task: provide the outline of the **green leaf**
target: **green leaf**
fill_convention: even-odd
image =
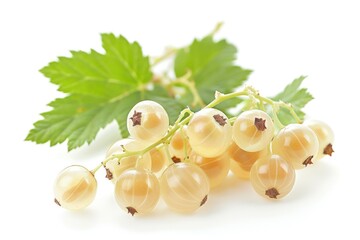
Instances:
[[[61,143],[68,139],[68,147],[69,151],[86,143],[91,143],[96,136],[99,130],[111,122],[124,112],[128,112],[133,107],[133,103],[141,100],[139,92],[134,92],[116,101],[110,103],[104,99],[97,99],[84,95],[71,95],[65,98],[57,99],[49,104],[54,109],[41,115],[45,118],[39,121],[34,124],[34,128],[30,131],[26,139],[40,143],[50,142],[51,146]]]
[[[71,58],[63,57],[59,57],[57,62],[52,62],[47,66],[40,70],[45,76],[49,78],[52,83],[59,85],[59,91],[72,94],[81,94],[99,97],[113,98],[132,89],[139,89],[151,79],[152,74],[150,70],[150,66],[148,57],[144,57],[140,47],[136,42],[131,44],[125,38],[121,36],[117,38],[112,34],[102,34],[103,47],[107,51],[104,55],[93,50],[89,53],[81,51],[71,51]]]
[[[234,65],[237,51],[235,46],[224,40],[216,42],[210,35],[200,40],[195,39],[191,45],[187,48],[181,49],[176,56],[175,60],[174,69],[176,77],[181,77],[191,71],[191,81],[194,81],[197,89],[202,100],[206,103],[208,103],[213,100],[215,91],[226,93],[232,92],[236,88],[242,85],[247,79],[251,71]],[[239,101],[233,101],[233,108],[237,103]],[[186,105],[191,105],[189,101]]]
[[[303,81],[306,77],[304,76],[300,76],[300,77],[296,79],[291,83],[285,87],[285,89],[274,97],[272,99],[276,101],[282,101],[287,103],[291,103],[295,111],[300,118],[301,119],[303,119],[305,115],[302,109],[305,105],[313,99],[313,96],[308,92],[306,88],[300,88],[301,85]],[[295,120],[291,115],[288,110],[282,109],[279,110],[278,116],[281,122],[286,125],[291,123],[295,123],[296,121]]]
[[[68,140],[68,149],[71,150],[86,143],[90,143],[96,136],[99,130],[114,120],[125,121],[128,112],[136,102],[144,99],[144,86],[149,83],[152,76],[148,57],[143,56],[140,46],[136,43],[130,43],[122,36],[116,37],[112,34],[103,34],[102,38],[105,54],[101,54],[93,50],[88,53],[80,51],[78,52],[73,51],[71,58],[60,57],[57,62],[53,62],[40,70],[44,75],[49,78],[51,82],[59,86],[59,90],[70,95],[60,99],[57,99],[48,105],[54,109],[41,115],[45,118],[39,121],[34,124],[34,128],[30,131],[26,139],[38,143],[50,142],[51,146]]]

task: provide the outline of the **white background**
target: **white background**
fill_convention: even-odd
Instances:
[[[308,239],[333,237],[347,239],[359,239],[359,161],[359,87],[360,39],[359,34],[360,8],[355,1],[189,1],[185,0],[179,1],[21,1],[13,0],[0,2],[0,102],[1,106],[0,129],[0,181],[0,239],[90,239],[165,239],[202,238],[208,236],[245,239]],[[69,56],[69,50],[101,49],[99,33],[112,32],[140,42],[147,55],[160,55],[166,45],[181,46],[190,42],[193,37],[201,37],[210,31],[218,21],[224,21],[225,25],[217,37],[226,37],[239,48],[239,64],[254,71],[248,83],[253,85],[265,95],[271,95],[282,89],[284,85],[300,75],[308,75],[305,85],[316,98],[306,109],[310,117],[324,120],[332,126],[336,134],[335,153],[333,157],[325,159],[317,165],[298,172],[297,179],[293,192],[286,198],[277,202],[268,201],[255,194],[248,183],[229,178],[222,188],[211,193],[207,204],[193,215],[181,215],[168,211],[161,203],[154,213],[143,217],[131,217],[119,208],[113,199],[112,185],[99,172],[97,198],[87,211],[72,213],[58,207],[53,203],[52,183],[57,173],[66,166],[73,164],[82,164],[92,169],[101,160],[107,147],[119,137],[115,124],[100,132],[93,144],[67,154],[65,145],[53,147],[23,141],[33,122],[40,119],[39,113],[50,109],[45,105],[56,97],[62,96],[38,70],[61,55]]]

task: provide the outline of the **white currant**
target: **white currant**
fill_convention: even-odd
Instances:
[[[334,134],[332,130],[329,125],[324,122],[316,120],[309,120],[304,122],[304,124],[313,130],[316,135],[319,142],[319,150],[314,160],[318,160],[322,158],[326,155],[332,156],[333,151],[334,153],[333,146],[334,138]]]
[[[233,132],[232,137],[234,142],[242,149],[249,152],[253,152],[260,151],[264,149],[268,146],[272,139],[274,134],[274,127],[273,122],[270,116],[266,112],[259,110],[250,110],[242,113],[238,116],[233,125]]]
[[[180,212],[192,212],[204,205],[207,200],[210,188],[209,182],[207,176],[201,168],[194,164],[190,163],[185,163],[182,162],[170,165],[164,172],[161,177],[160,181],[161,193],[163,199],[169,208],[175,211]]]
[[[200,155],[204,157],[216,157],[220,155],[226,151],[231,142],[231,126],[225,114],[218,110],[211,108],[205,108],[194,114],[188,125],[187,132],[187,137],[188,135],[190,145],[193,151]]]
[[[160,187],[159,182],[155,175],[151,172],[147,170],[141,169],[128,169],[121,174],[117,180],[115,186],[115,198],[118,205],[132,215],[139,213],[140,214],[147,213],[153,210],[156,206],[160,197]]]
[[[280,130],[278,134],[274,138],[272,142],[272,150],[273,154],[279,155],[292,164],[295,169],[299,169],[304,168],[310,164],[313,164],[314,157],[318,154],[319,144],[316,134],[308,127],[303,124],[289,124],[289,125]]]
[[[160,139],[165,135],[168,130],[169,126],[169,118],[167,113],[163,107],[159,104],[153,101],[147,100],[138,103],[132,108],[128,115],[127,120],[127,127],[130,134],[134,139],[148,143],[152,143]]]
[[[256,192],[260,195],[267,198],[275,199],[279,199],[289,194],[293,187],[295,180],[295,171],[291,164],[286,161],[281,157],[277,155],[273,155],[268,158],[257,161],[252,167],[250,173],[250,180],[253,187]]]
[[[97,182],[93,174],[89,170],[82,166],[76,165],[72,165],[62,170],[58,175],[55,181],[54,187],[55,201],[60,206],[70,210],[79,210],[85,208],[92,203],[95,197],[97,188]]]

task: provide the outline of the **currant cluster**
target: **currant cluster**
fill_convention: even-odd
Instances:
[[[114,183],[115,199],[119,206],[132,215],[147,213],[153,210],[161,197],[169,208],[178,212],[193,212],[206,203],[210,190],[221,185],[230,171],[239,178],[249,179],[256,193],[270,199],[279,199],[285,196],[292,190],[295,180],[296,170],[315,163],[324,156],[332,154],[333,132],[327,124],[319,121],[309,121],[285,126],[276,133],[273,118],[265,111],[255,109],[242,112],[239,116],[230,119],[222,112],[214,108],[213,103],[195,113],[186,108],[171,127],[167,113],[161,105],[152,101],[142,101],[135,105],[128,114],[127,125],[130,137],[117,141],[107,150],[105,159],[98,168],[91,171],[81,166],[71,166],[64,169],[58,176],[55,182],[55,202],[62,207],[73,210],[85,208],[92,202],[96,195],[97,183],[94,174],[102,165],[106,170],[106,177]]]

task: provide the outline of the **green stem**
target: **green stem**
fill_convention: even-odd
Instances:
[[[227,94],[223,94],[218,92],[215,93],[215,99],[203,108],[211,108],[229,99],[241,96],[244,96],[248,94],[248,92],[245,87],[245,89],[244,90]]]
[[[172,47],[168,47],[170,48],[167,48],[163,54],[163,55],[154,58],[151,65],[153,67],[166,60],[174,56],[180,49],[185,48],[185,47],[178,48]],[[216,33],[218,33],[221,28],[222,28],[223,24],[223,22],[218,22],[215,27],[208,35],[213,37]]]
[[[152,66],[153,67],[164,61],[169,58],[173,56],[177,53],[179,49],[178,48],[174,48],[173,47],[166,49],[163,55],[160,56],[153,59]]]
[[[95,174],[101,167],[106,166],[102,164],[104,163],[102,163],[100,164],[94,168],[94,169],[90,171],[92,174],[92,175],[96,175]]]
[[[215,99],[203,108],[211,108],[225,101],[236,97],[245,96],[252,97],[256,99],[260,102],[260,106],[264,107],[264,103],[268,104],[272,107],[274,120],[281,128],[285,126],[280,122],[278,116],[278,112],[280,108],[284,108],[288,110],[297,122],[302,123],[301,119],[299,118],[291,105],[280,101],[279,102],[262,96],[255,90],[251,87],[246,87],[240,91],[227,94],[223,94],[218,92],[215,93]],[[94,175],[103,165],[104,167],[109,160],[117,158],[120,162],[122,158],[137,155],[141,156],[152,149],[162,144],[168,143],[171,138],[176,132],[180,128],[189,123],[194,114],[188,107],[180,113],[178,118],[165,136],[154,143],[143,149],[139,151],[127,151],[125,148],[123,153],[119,154],[115,154],[109,157],[91,171]],[[234,118],[232,118],[228,121],[234,121]]]
[[[173,126],[167,134],[162,138],[154,143],[143,149],[138,151],[132,151],[124,150],[126,151],[120,154],[114,154],[110,156],[102,162],[91,171],[94,175],[102,166],[105,166],[107,162],[108,162],[116,158],[120,160],[126,157],[138,155],[142,156],[143,155],[147,152],[161,144],[168,141],[175,133],[181,126],[183,126],[189,122],[192,117],[194,113],[192,112],[187,108],[181,112],[177,121],[176,120],[177,124]],[[189,113],[189,116],[188,116],[182,120],[181,119],[186,115],[184,114]]]
[[[174,85],[179,85],[189,89],[193,97],[193,100],[191,104],[192,107],[196,107],[198,104],[201,108],[205,107],[205,104],[200,95],[196,87],[195,82],[190,79],[191,75],[191,72],[188,72],[183,76],[170,82],[169,85],[173,86]]]
[[[274,105],[272,106],[273,114],[273,118],[276,125],[281,129],[285,126],[283,125],[278,117],[279,106],[278,105]]]
[[[234,123],[237,118],[238,117],[231,117],[233,118],[229,118],[228,120],[231,125]]]
[[[224,23],[222,22],[218,22],[215,27],[208,35],[209,36],[213,37],[215,34],[219,32],[222,27]]]

